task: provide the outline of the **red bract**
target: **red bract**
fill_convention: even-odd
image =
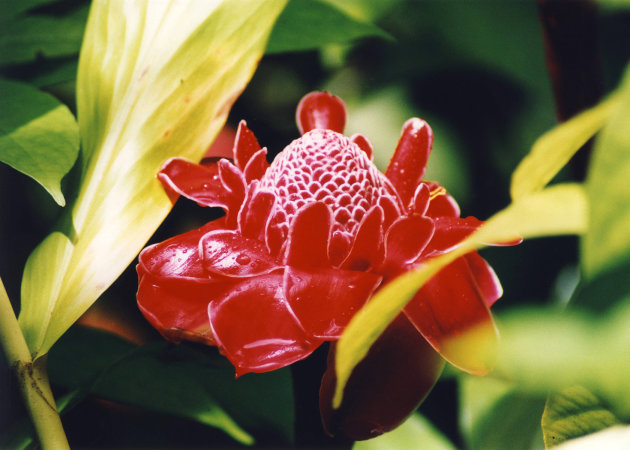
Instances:
[[[363,135],[342,136],[346,113],[343,101],[326,93],[312,93],[303,98],[297,109],[297,122],[302,134],[269,164],[253,133],[241,121],[236,136],[233,162],[226,159],[204,166],[178,158],[166,161],[158,176],[173,200],[180,194],[204,206],[224,208],[225,216],[200,228],[147,248],[140,254],[138,304],[145,316],[168,340],[188,339],[216,346],[235,366],[237,375],[275,370],[307,357],[325,341],[336,341],[354,314],[387,282],[422,263],[426,259],[450,250],[482,223],[473,217],[461,218],[457,204],[441,185],[422,180],[434,137],[428,123],[416,118],[407,121],[385,175],[372,164],[372,147]],[[324,425],[330,433],[342,432],[354,439],[365,439],[394,428],[414,410],[432,386],[443,366],[443,357],[471,373],[481,374],[487,369],[451,351],[450,340],[476,325],[487,324],[494,333],[489,307],[501,294],[501,287],[492,269],[475,251],[451,263],[424,286],[378,341],[350,378],[341,409],[333,411],[329,404],[335,379],[332,361],[324,377],[320,397]]]

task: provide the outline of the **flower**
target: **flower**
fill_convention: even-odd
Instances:
[[[341,100],[327,93],[317,92],[304,96],[297,109],[297,123],[302,135],[288,146],[269,164],[253,133],[241,121],[235,138],[233,163],[225,158],[211,164],[196,164],[177,157],[165,162],[158,176],[173,201],[181,194],[203,206],[223,208],[226,215],[200,228],[147,248],[140,254],[138,304],[145,317],[166,338],[175,342],[185,339],[217,346],[236,368],[237,377],[248,372],[263,372],[281,368],[310,355],[322,342],[338,340],[348,322],[381,286],[432,257],[449,251],[482,223],[473,217],[461,218],[458,205],[440,184],[422,180],[434,137],[431,129],[425,121],[414,117],[406,122],[388,169],[382,174],[372,163],[372,147],[364,135],[343,136],[347,110]],[[341,408],[335,412],[330,405],[335,376],[332,362],[323,378],[319,404],[326,430],[358,439],[369,438],[396,427],[417,407],[442,371],[442,356],[471,373],[482,374],[487,368],[450,354],[445,342],[472,327],[484,323],[495,333],[489,306],[503,294],[494,270],[474,251],[454,261],[429,281],[416,295],[378,341],[352,375]]]

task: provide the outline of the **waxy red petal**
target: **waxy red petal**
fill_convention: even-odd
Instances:
[[[137,295],[137,300],[139,308],[147,320],[167,339],[176,343],[185,340],[202,343],[208,345],[215,345],[215,341],[211,331],[206,311],[210,300],[215,296],[219,296],[223,293],[229,291],[233,283],[221,282],[198,284],[185,281],[178,283],[161,284],[150,276],[146,275],[140,279]]]
[[[263,148],[254,154],[249,161],[243,171],[246,182],[249,183],[255,180],[260,180],[265,173],[269,165],[266,158],[267,154],[267,149]]]
[[[371,144],[365,136],[361,134],[355,134],[349,139],[365,152],[369,160],[372,161],[373,159],[373,148]]]
[[[343,435],[352,440],[370,439],[395,428],[414,412],[435,383],[442,370],[444,362],[441,358],[403,315],[399,315],[372,346],[364,360],[359,363],[352,373],[345,388],[342,406],[337,410],[332,410],[332,398],[336,381],[334,366],[334,346],[330,350],[327,370],[324,375],[320,391],[320,410],[326,431],[334,435]]]
[[[238,212],[242,204],[245,199],[247,186],[242,172],[233,164],[226,160],[220,160],[218,164],[219,170],[219,177],[227,193],[228,204],[226,218],[228,228],[235,228],[237,225]]]
[[[341,99],[326,92],[313,92],[303,97],[298,105],[296,113],[296,120],[299,130],[302,135],[314,129],[326,129],[342,133],[345,127],[346,119],[346,107]]]
[[[330,261],[328,255],[328,247],[330,239],[332,226],[332,215],[328,206],[321,202],[315,202],[303,206],[296,214],[291,224],[288,237],[286,264],[292,266],[300,268],[317,267],[326,267],[330,265]]]
[[[327,268],[302,270],[292,267],[286,267],[284,290],[289,304],[308,336],[321,339],[338,339],[352,317],[366,302],[382,280],[381,276],[370,273]]]
[[[211,325],[217,344],[222,352],[236,368],[237,377],[249,372],[265,372],[281,368],[308,356],[320,345],[322,341],[309,340],[288,306],[283,294],[283,276],[278,274],[269,274],[244,280],[222,298],[210,303],[208,310]]]
[[[347,257],[341,265],[341,268],[351,270],[365,270],[380,266],[383,261],[384,255],[383,229],[382,225],[383,221],[383,212],[381,208],[377,206],[369,210],[363,218],[357,230],[353,244]]]
[[[404,206],[408,207],[418,184],[421,180],[426,170],[426,166],[433,143],[433,132],[429,125],[421,119],[417,118],[411,118],[403,126],[402,132],[393,156],[386,170],[385,174],[395,187]]]
[[[434,182],[423,182],[422,184],[426,185],[430,192],[430,199],[429,206],[425,214],[431,217],[460,217],[460,210],[459,206],[453,197],[449,195],[445,188]]]
[[[495,272],[489,264],[475,251],[464,256],[472,273],[474,278],[487,306],[489,307],[502,296],[503,290],[499,280]]]
[[[420,215],[427,215],[426,213],[429,207],[430,197],[430,192],[428,187],[424,182],[418,185],[414,194],[411,211],[412,213]]]
[[[151,324],[168,339],[173,341],[190,340],[213,345],[214,341],[210,330],[206,312],[209,301],[215,296],[219,296],[233,285],[229,280],[208,278],[204,270],[197,250],[199,239],[208,232],[224,225],[221,219],[203,227],[183,234],[146,248],[140,254],[137,268],[139,280],[137,299],[139,308]]]
[[[182,195],[196,202],[201,206],[220,207],[227,210],[230,203],[229,195],[225,190],[221,182],[219,177],[217,164],[207,165],[200,165],[181,158],[173,158],[166,161],[158,173],[158,177],[172,201],[176,200],[178,195]]]
[[[463,256],[447,266],[427,282],[404,309],[404,313],[426,339],[445,359],[463,370],[476,375],[482,375],[488,372],[491,368],[487,359],[488,351],[496,346],[498,338],[489,309],[477,284],[466,260]]]
[[[254,239],[259,239],[264,236],[266,225],[274,205],[275,199],[274,195],[269,192],[257,189],[256,183],[254,181],[250,186],[248,197],[245,204],[239,213],[239,229],[242,236]]]
[[[408,216],[400,218],[392,224],[385,236],[385,259],[382,267],[378,270],[388,278],[392,277],[398,274],[403,268],[417,259],[431,240],[435,227],[432,219],[422,216]]]
[[[479,228],[484,223],[472,216],[465,218],[444,216],[433,219],[435,224],[435,232],[431,241],[427,247],[424,256],[429,256],[436,253],[443,253],[453,249],[463,240]]]
[[[233,151],[235,164],[242,171],[244,171],[246,166],[254,154],[258,152],[261,148],[254,134],[246,125],[245,121],[241,120],[239,123],[234,143],[234,147]]]
[[[204,235],[199,242],[199,250],[202,257],[203,266],[206,271],[228,277],[249,277],[269,273],[280,268],[274,258],[270,256],[264,243],[257,240],[243,237],[237,231],[229,230],[215,230]]]

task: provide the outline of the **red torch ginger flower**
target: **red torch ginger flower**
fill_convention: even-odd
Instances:
[[[177,158],[166,161],[158,176],[173,200],[180,194],[204,206],[224,208],[225,216],[202,227],[147,248],[139,256],[138,306],[152,325],[171,341],[189,340],[215,345],[235,366],[237,375],[278,369],[309,356],[322,342],[337,340],[352,317],[382,285],[430,257],[449,251],[482,223],[473,217],[461,218],[457,204],[441,185],[422,180],[432,144],[433,133],[428,124],[417,117],[406,122],[389,166],[383,175],[372,163],[372,147],[363,135],[343,136],[346,112],[341,100],[326,93],[311,93],[301,100],[296,117],[302,136],[294,141],[269,164],[253,133],[241,122],[235,139],[233,163],[226,159],[202,166]],[[482,374],[486,368],[451,352],[446,342],[471,327],[485,324],[495,333],[489,307],[503,293],[492,268],[474,251],[450,264],[433,278],[417,294],[385,332],[350,378],[341,408],[333,412],[330,403],[335,380],[332,358],[322,383],[320,406],[325,427],[332,433],[344,433],[355,440],[369,438],[394,428],[413,412],[440,374],[444,358],[472,373]]]

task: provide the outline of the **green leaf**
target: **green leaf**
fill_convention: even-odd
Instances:
[[[539,435],[540,425],[540,419],[544,406],[544,395],[531,395],[515,390],[511,383],[489,377],[475,377],[463,374],[459,377],[460,395],[460,427],[466,440],[467,448],[474,450],[517,448],[536,448],[537,443],[543,444]]]
[[[73,327],[50,352],[48,362],[51,381],[57,385],[71,389],[82,386],[88,391],[103,398],[152,410],[184,417],[222,430],[243,444],[253,444],[256,433],[276,434],[291,443],[294,418],[291,375],[289,370],[281,370],[266,374],[254,374],[235,379],[233,367],[222,357],[207,348],[201,351],[185,346],[174,346],[160,342],[137,347],[108,333],[88,328]]]
[[[628,228],[630,217],[630,73],[628,69],[619,92],[620,102],[615,107],[611,117],[596,141],[587,178],[586,187],[591,208],[589,215],[590,229],[581,242],[582,264],[586,277],[592,279],[605,272],[630,262],[630,235]]]
[[[277,53],[308,50],[320,48],[328,44],[345,44],[364,37],[371,37],[392,38],[384,31],[373,24],[361,21],[347,14],[328,2],[317,0],[291,0],[284,11],[280,16],[269,40],[266,53]]]
[[[512,204],[489,219],[486,223],[451,252],[424,262],[422,266],[395,279],[381,289],[353,318],[347,327],[337,345],[336,366],[338,381],[333,402],[336,408],[341,404],[343,389],[353,369],[365,356],[373,343],[425,282],[453,260],[473,250],[491,243],[505,243],[514,241],[518,237],[529,238],[562,234],[580,234],[586,230],[586,202],[584,190],[578,185],[557,185],[529,195]],[[488,338],[487,330],[474,327],[469,332],[452,341],[452,346],[447,353],[450,357],[449,361],[458,366],[463,361],[477,361],[488,368],[492,365],[493,344]]]
[[[427,450],[446,450],[455,449],[454,445],[438,430],[425,418],[419,414],[413,414],[401,425],[394,430],[372,439],[364,441],[356,442],[353,447],[353,450],[388,450],[392,449],[403,450],[412,450],[420,448]]]
[[[65,202],[60,186],[61,180],[75,162],[79,149],[79,136],[77,123],[68,108],[53,97],[26,84],[0,79],[0,101],[1,105],[0,126],[0,160],[34,179],[45,188],[59,205],[64,206]]]
[[[2,24],[3,29],[0,35],[0,65],[10,65],[29,62],[43,57],[48,58],[76,55],[79,51],[87,17],[88,8],[83,6],[62,17],[41,15],[20,15]]]
[[[546,395],[551,390],[561,390],[568,386],[580,385],[591,391],[611,406],[611,411],[621,419],[630,418],[630,380],[627,375],[630,371],[630,361],[627,357],[627,350],[630,346],[630,297],[600,318],[576,310],[559,311],[551,308],[531,308],[513,311],[500,317],[501,344],[496,366],[491,376],[512,381],[519,390]]]
[[[619,421],[612,412],[608,410],[596,396],[588,390],[581,386],[572,386],[550,394],[547,400],[542,418],[543,439],[547,448],[560,444],[565,441],[586,435],[619,424]]]
[[[64,230],[74,244],[68,264],[60,266],[54,254],[41,251],[32,263],[46,268],[61,287],[54,296],[28,295],[22,297],[24,311],[19,317],[31,351],[35,356],[44,354],[131,262],[173,206],[155,176],[164,161],[175,155],[198,161],[224,123],[231,106],[251,77],[262,54],[272,25],[285,4],[285,0],[261,2],[256,0],[153,2],[124,2],[97,0],[92,5],[80,58],[77,86],[78,113],[82,147],[81,181],[77,198],[65,216]],[[40,292],[46,287],[35,278],[24,278],[25,292]]]
[[[534,144],[530,152],[521,162],[513,173],[510,191],[513,200],[517,200],[528,194],[543,189],[566,164],[570,159],[605,123],[618,103],[618,96],[613,96],[589,110],[583,112],[564,123],[559,125],[539,138]]]

